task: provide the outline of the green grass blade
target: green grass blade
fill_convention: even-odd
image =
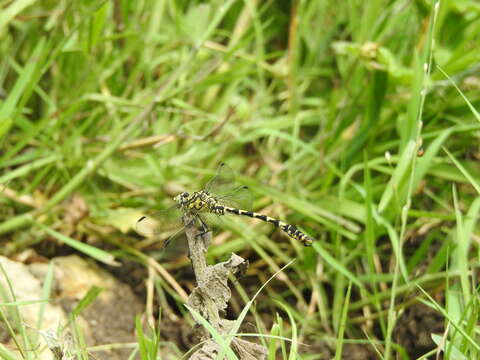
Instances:
[[[450,159],[461,172],[478,193],[479,195],[480,193],[480,186],[470,173],[467,170],[445,147],[442,147]]]
[[[16,355],[9,350],[2,344],[0,344],[0,357],[5,360],[18,360],[23,359],[23,358]]]
[[[453,187],[453,197],[456,219],[456,231],[455,238],[457,246],[452,252],[452,270],[458,270],[460,273],[460,280],[463,296],[462,303],[470,303],[472,291],[469,279],[470,276],[468,267],[469,261],[468,256],[469,252],[468,251],[470,240],[464,230],[464,223],[462,214],[459,208],[459,200],[455,185]]]
[[[379,203],[378,208],[379,213],[383,213],[386,209],[389,204],[396,193],[400,188],[400,183],[404,180],[408,173],[411,168],[413,158],[416,154],[416,150],[417,146],[415,141],[413,140],[408,142],[408,143],[400,156],[400,159],[389,182],[388,183]],[[397,194],[401,196],[404,194]]]
[[[109,253],[105,251],[85,243],[83,243],[56,231],[45,225],[38,223],[36,225],[42,229],[51,236],[73,248],[95,259],[108,265],[114,266],[119,265],[115,260],[114,256]]]
[[[299,354],[298,353],[298,334],[296,322],[288,306],[286,306],[282,302],[276,301],[275,302],[282,307],[287,314],[288,315],[291,327],[291,342],[290,351],[288,356],[288,360],[293,360],[298,359]]]
[[[441,313],[443,317],[445,317],[450,323],[463,337],[475,350],[475,351],[480,352],[480,345],[478,342],[465,332],[461,325],[452,319],[444,308],[439,305],[422,287],[418,286],[418,289],[428,298],[428,302],[424,300],[419,299],[428,306],[432,307]]]
[[[79,316],[83,310],[91,304],[98,296],[103,290],[103,289],[96,286],[92,286],[88,291],[82,298],[71,312],[70,315],[74,317],[75,318]]]
[[[342,264],[331,255],[321,246],[319,242],[314,242],[313,247],[321,257],[328,265],[330,267],[336,271],[342,274],[358,287],[363,288],[363,284],[359,281],[353,273],[352,273]]]
[[[466,103],[474,116],[476,120],[480,122],[480,114],[474,107],[455,82],[438,64],[437,67],[442,74],[446,77],[455,88],[462,97],[463,99]]]
[[[47,44],[44,38],[41,38],[32,53],[30,60],[22,71],[13,88],[9,93],[7,99],[2,103],[0,103],[0,121],[1,127],[0,138],[4,136],[9,130],[16,115],[20,112],[21,108],[19,104],[22,98],[26,99],[35,84],[39,79],[39,74],[47,47]],[[0,33],[2,26],[2,14],[5,15],[5,12],[0,12]],[[14,3],[20,3],[23,1],[19,1]]]
[[[335,355],[335,360],[340,360],[342,357],[342,352],[344,344],[345,328],[346,330],[348,312],[349,308],[352,285],[350,281],[347,288],[347,290],[343,306],[339,329],[338,331],[336,344]]]
[[[221,334],[217,332],[217,330],[212,327],[209,322],[200,315],[197,311],[185,304],[184,306],[189,310],[196,322],[202,325],[209,333],[215,341],[220,347],[220,352],[217,357],[219,359],[223,359],[222,353],[226,354],[228,360],[238,359],[237,357],[231,348],[229,344],[232,341],[227,341]]]

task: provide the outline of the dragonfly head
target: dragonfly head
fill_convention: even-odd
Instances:
[[[174,201],[179,205],[185,205],[189,202],[190,196],[191,195],[187,192],[183,192],[178,195],[174,197]]]

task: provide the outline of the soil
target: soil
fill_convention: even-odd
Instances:
[[[122,296],[122,302],[114,308],[109,308],[91,306],[85,310],[89,318],[110,325],[94,333],[95,343],[103,344],[123,342],[123,335],[119,334],[119,326],[127,333],[133,334],[134,330],[132,319],[121,316],[127,313],[126,309],[137,308],[138,303],[145,303],[145,280],[148,276],[147,271],[143,265],[132,261],[122,261],[122,265],[118,267],[101,266],[131,290],[129,292],[121,291],[122,294],[131,293],[135,296]],[[414,303],[405,309],[397,322],[393,335],[395,343],[404,348],[410,358],[415,359],[436,347],[430,336],[431,333],[442,334],[444,327],[443,319],[439,314],[430,308],[420,303]],[[170,342],[183,352],[189,351],[197,342],[190,325],[183,320],[181,310],[177,308],[175,301],[166,296],[172,316],[162,313],[162,320],[160,324],[161,342]],[[370,345],[346,343],[344,347],[342,359],[349,360],[364,360],[376,359],[380,357]],[[321,359],[331,359],[334,355],[334,344],[322,342],[312,337],[302,340],[310,346],[305,346],[305,353],[316,354]],[[262,296],[268,297],[268,293],[264,293],[259,296],[258,302],[263,322],[268,326],[275,322],[275,314],[268,308],[262,308]],[[180,283],[189,293],[195,284],[191,269],[182,268],[182,279]],[[233,291],[233,299],[227,311],[229,318],[235,318],[239,313],[238,304],[244,304],[237,292]],[[249,293],[256,293],[258,277],[247,277],[239,280]],[[256,320],[248,316],[244,322],[245,332],[254,332]],[[275,286],[281,287],[282,283],[278,282]],[[61,304],[68,309],[69,304]],[[153,308],[159,308],[158,302]],[[125,327],[128,322],[133,325]],[[99,359],[104,357],[97,353]],[[430,358],[435,360],[435,355]],[[281,288],[275,290],[281,292]],[[379,339],[382,334],[378,333]]]
[[[431,337],[432,333],[441,335],[444,331],[444,320],[438,312],[431,308],[421,303],[416,303],[406,309],[399,320],[394,332],[394,337],[395,341],[406,349],[410,358],[415,359],[436,347]],[[430,359],[436,359],[436,355],[432,355]],[[443,358],[441,355],[439,359]]]
[[[420,303],[414,303],[404,310],[397,323],[393,333],[395,342],[404,348],[410,358],[415,359],[436,347],[430,336],[431,333],[443,334],[444,326],[443,318],[436,311]],[[197,342],[194,337],[192,328],[180,317],[174,319],[165,316],[162,320],[161,326],[162,340],[174,343],[183,351],[189,351]],[[134,262],[130,262],[121,267],[116,267],[114,273],[128,283],[137,294],[140,299],[144,298],[145,293],[142,285],[147,274],[143,266]],[[345,344],[342,359],[349,360],[369,360],[380,359],[378,355],[371,345],[359,344]],[[335,355],[331,345],[312,339],[304,340],[311,345],[305,348],[305,353],[317,354],[322,359],[330,359]],[[242,331],[247,333],[255,331],[255,318],[247,316],[242,327]],[[255,286],[251,278],[247,277],[239,280],[245,288],[255,293]],[[262,320],[267,327],[274,323],[275,319],[267,310],[267,312],[262,314]],[[228,319],[235,319],[239,311],[229,306],[228,311]],[[232,291],[233,302],[243,303],[236,291]],[[262,304],[262,293],[257,303]],[[192,286],[193,276],[187,283]],[[430,358],[435,360],[435,355]]]

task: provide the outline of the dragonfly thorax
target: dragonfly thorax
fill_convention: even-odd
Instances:
[[[189,210],[197,212],[204,211],[211,212],[213,208],[217,205],[217,201],[214,196],[210,195],[207,191],[198,191],[191,194],[184,192],[176,196],[174,199],[178,206],[184,210]]]

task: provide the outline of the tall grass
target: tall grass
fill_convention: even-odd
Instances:
[[[57,1],[37,2],[18,0],[0,4],[0,139],[0,184],[4,184],[0,229],[3,255],[10,255],[44,241],[54,240],[88,256],[107,263],[133,257],[146,264],[153,264],[154,253],[140,254],[141,239],[132,229],[140,214],[167,206],[173,192],[200,188],[222,160],[238,171],[238,181],[252,188],[255,209],[297,224],[318,241],[308,250],[265,225],[236,219],[227,220],[209,253],[211,262],[238,251],[252,263],[246,286],[236,300],[245,306],[262,283],[294,257],[298,260],[269,286],[253,312],[261,336],[274,335],[281,337],[266,344],[282,358],[319,359],[327,355],[340,358],[359,345],[378,358],[433,358],[442,351],[445,359],[479,357],[479,298],[476,277],[480,255],[478,243],[478,151],[480,82],[478,42],[480,9],[475,1],[269,1]],[[445,333],[428,335],[432,346],[421,354],[397,336],[402,319],[421,302],[442,315]],[[174,267],[179,255],[166,252],[156,270],[158,288],[177,303],[172,310],[186,314]],[[71,199],[76,193],[86,201],[89,211],[70,235],[63,234]],[[141,355],[159,341],[155,332],[150,342],[140,341]],[[94,239],[98,251],[81,243],[80,239]],[[109,254],[99,249],[112,243],[117,250]]]

